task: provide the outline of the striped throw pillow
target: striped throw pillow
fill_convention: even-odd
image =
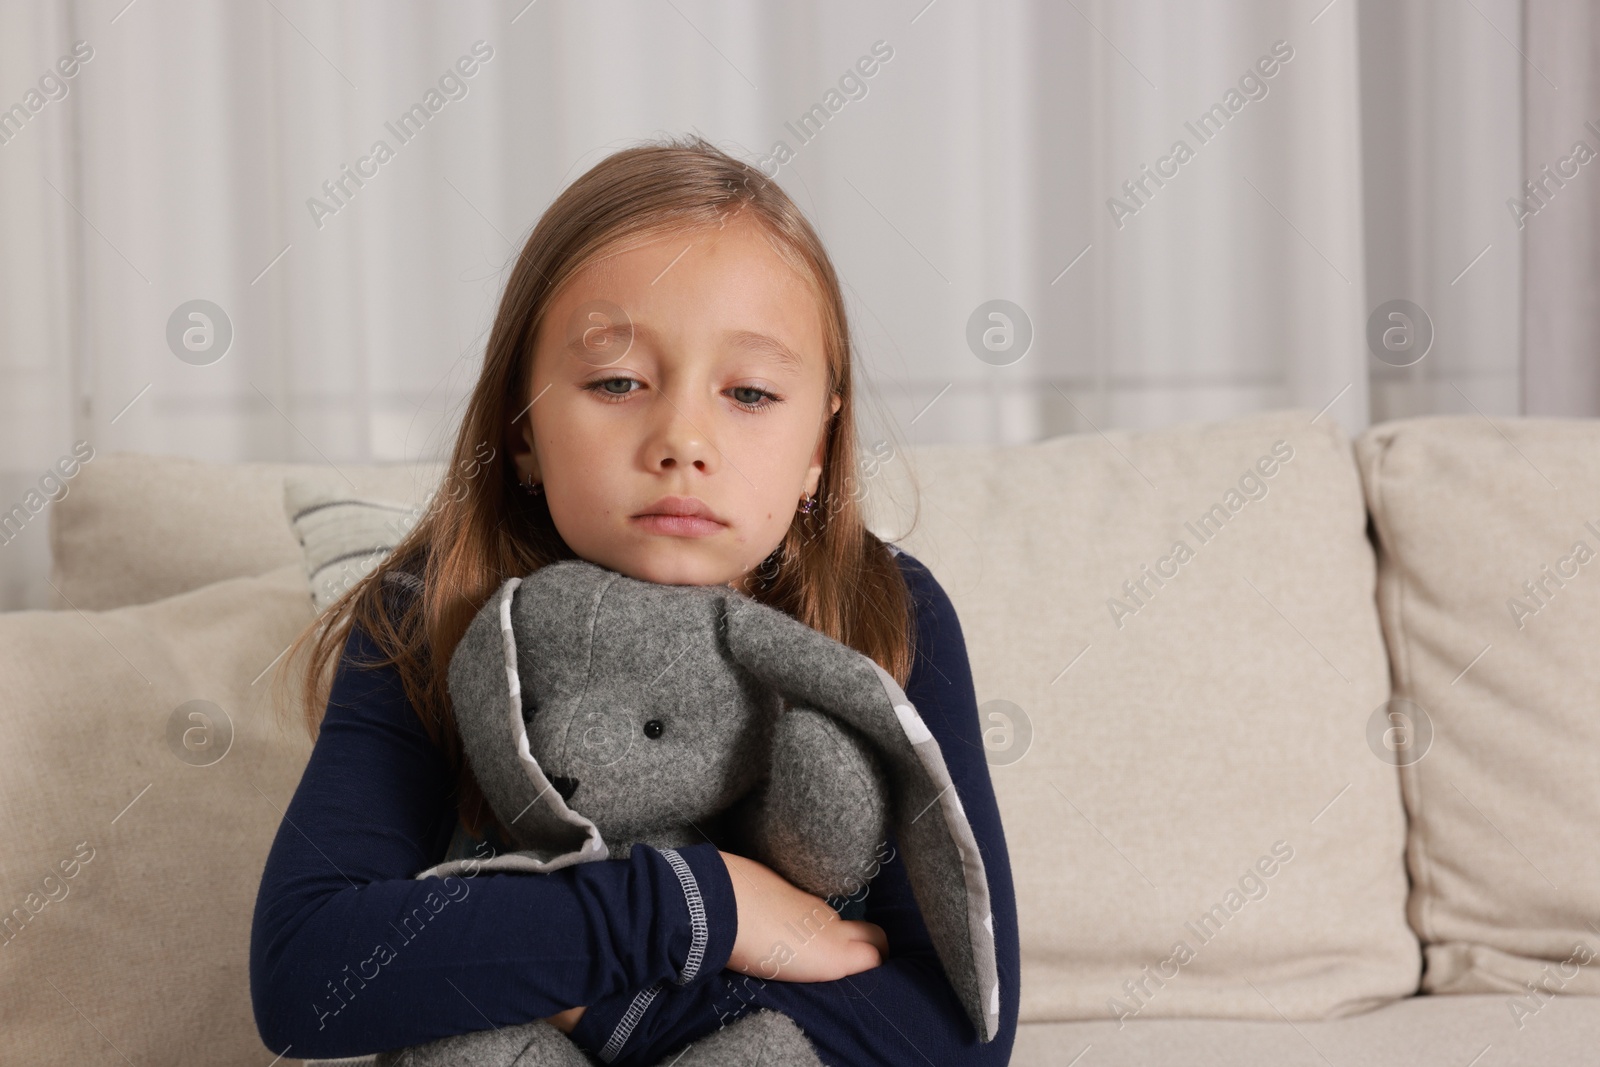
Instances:
[[[425,511],[428,501],[415,505],[364,498],[352,492],[347,484],[321,476],[311,477],[290,476],[284,479],[284,508],[291,527],[302,548],[314,607],[320,612],[369,573],[405,535]]]

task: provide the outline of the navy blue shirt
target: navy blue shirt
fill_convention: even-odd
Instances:
[[[846,916],[879,924],[891,949],[882,965],[835,981],[804,983],[760,979],[725,969],[738,929],[732,882],[714,844],[708,842],[666,851],[637,844],[626,859],[589,862],[538,875],[496,874],[416,880],[414,875],[452,855],[490,856],[498,841],[479,842],[460,834],[452,773],[405,696],[395,668],[356,667],[351,660],[382,658],[370,636],[354,628],[338,666],[322,728],[267,859],[255,907],[250,950],[251,994],[258,1031],[271,1051],[313,1058],[357,1056],[472,1031],[536,1021],[578,1005],[589,1006],[570,1036],[580,1047],[620,1067],[644,1067],[751,1011],[767,1007],[794,1018],[829,1067],[1007,1064],[1018,1015],[1019,952],[1014,890],[1006,844],[988,771],[964,638],[950,599],[923,564],[902,551],[896,556],[912,593],[917,631],[916,657],[905,692],[937,739],[983,856],[991,898],[1000,988],[1000,1029],[993,1042],[981,1043],[948,982],[919,912],[892,834],[881,871],[852,902],[831,902]],[[641,1016],[625,1018],[641,990],[660,986]],[[674,982],[687,969],[696,976],[682,987]]]

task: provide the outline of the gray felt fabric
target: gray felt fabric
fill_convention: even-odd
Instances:
[[[741,1019],[735,1026],[725,1027],[689,1044],[669,1061],[673,1067],[823,1067],[814,1048],[799,1026],[786,1015],[766,1009],[761,1009]]]
[[[776,869],[784,868],[791,883],[821,896],[852,895],[867,883],[878,867],[871,860],[884,854],[890,810],[888,779],[880,757],[857,731],[825,713],[799,706],[789,708],[777,721],[768,765],[775,769],[758,797],[741,808],[738,837],[751,848],[754,856]]]
[[[541,1022],[484,1031],[470,1035],[470,1044],[457,1037],[447,1037],[409,1048],[380,1053],[373,1060],[373,1067],[463,1067],[480,1064],[499,1064],[508,1067],[591,1067],[594,1061],[571,1042],[565,1034],[553,1025]]]
[[[636,842],[672,851],[705,840],[764,862],[796,885],[824,897],[853,895],[882,858],[887,832],[893,833],[938,956],[981,1040],[992,1041],[1000,1021],[992,916],[983,861],[936,741],[894,679],[870,658],[726,586],[671,586],[636,580],[580,560],[570,559],[506,581],[478,612],[450,661],[448,684],[468,761],[517,850],[488,860],[458,859],[422,871],[417,878],[495,871],[544,872],[575,863],[626,856]],[[698,1043],[703,1064],[752,1063],[766,1042],[802,1044],[811,1060],[791,1056],[761,1062],[814,1063],[810,1044],[790,1020],[756,1022],[764,1012],[744,1017]],[[432,1042],[461,1067],[569,1062],[509,1048],[545,1022]],[[642,989],[599,1058],[609,1063],[657,991]],[[692,910],[699,897],[687,866],[674,863]],[[697,959],[676,980],[692,980]]]

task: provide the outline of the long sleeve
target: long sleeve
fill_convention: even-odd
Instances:
[[[761,980],[726,969],[712,981],[661,993],[638,1024],[613,1067],[650,1067],[684,1044],[762,1006],[786,1013],[807,1033],[828,1067],[925,1067],[929,1065],[1004,1065],[1010,1058],[1018,1021],[1019,945],[1014,888],[1006,844],[986,760],[969,663],[959,621],[946,594],[925,566],[902,551],[897,557],[913,594],[918,630],[917,656],[905,691],[938,741],[984,860],[992,907],[1000,991],[1001,1028],[992,1042],[981,1043],[942,970],[891,835],[893,854],[866,889],[864,919],[884,927],[891,950],[882,965],[834,982],[806,983]],[[628,1003],[626,991],[591,1006],[579,1026],[602,1034]]]
[[[271,1050],[315,1059],[361,1055],[490,1027],[528,1022],[662,980],[671,987],[695,959],[699,985],[717,976],[730,954],[737,929],[731,880],[713,844],[676,849],[676,858],[641,844],[625,859],[588,862],[537,877],[497,874],[415,880],[414,875],[442,859],[457,821],[453,776],[405,697],[396,669],[352,665],[379,657],[371,637],[355,628],[338,667],[324,724],[269,852],[255,906],[250,949],[251,994],[258,1031]]]

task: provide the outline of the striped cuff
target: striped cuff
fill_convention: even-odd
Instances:
[[[635,996],[598,1055],[603,1062],[610,1064],[619,1053],[649,1006],[662,989],[662,984],[657,982],[635,994]]]
[[[725,862],[716,845],[709,841],[670,850],[681,860],[695,888],[694,898],[685,885],[685,899],[689,904],[692,934],[698,932],[695,915],[702,915],[706,926],[706,937],[697,966],[688,979],[679,978],[679,985],[689,982],[696,984],[714,978],[724,970],[732,953],[738,930],[737,904],[732,881]],[[683,874],[674,862],[673,867],[683,882]],[[686,963],[684,972],[691,970]]]
[[[700,972],[709,939],[709,927],[704,899],[700,892],[698,880],[687,862],[676,848],[663,848],[658,850],[670,864],[682,888],[690,917],[691,942],[686,961],[674,981],[679,986],[685,986]],[[597,1056],[604,1062],[610,1064],[621,1051],[651,1004],[663,988],[663,983],[658,981],[636,994]]]
[[[690,948],[684,965],[675,981],[678,986],[687,985],[700,972],[709,939],[709,928],[705,903],[696,878],[688,863],[676,848],[659,849],[671,865],[682,887],[689,913],[692,933]]]
[[[665,859],[679,882],[690,923],[690,942],[683,966],[671,980],[677,988],[721,973],[731,955],[737,932],[737,905],[726,864],[714,843],[706,842],[678,848],[655,849]],[[611,1063],[620,1054],[658,996],[669,988],[665,977],[635,993],[596,1055],[603,1063]],[[592,1009],[580,1021],[578,1026],[605,1025]],[[661,892],[670,894],[669,883],[663,880]],[[661,898],[659,906],[665,906],[669,896]]]

